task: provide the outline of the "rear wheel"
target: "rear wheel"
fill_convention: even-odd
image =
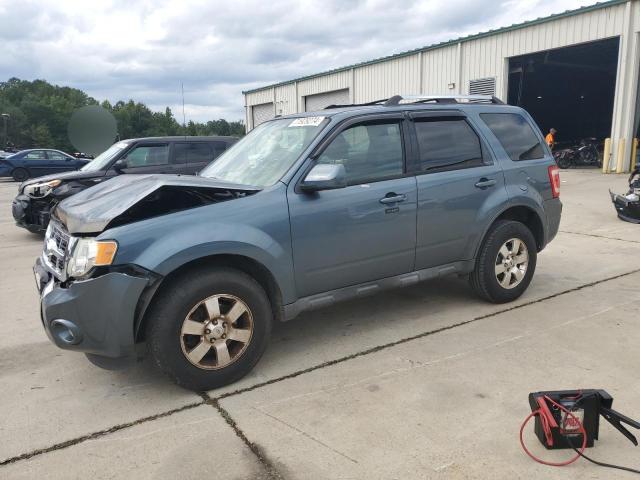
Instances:
[[[29,174],[27,170],[23,168],[19,167],[14,169],[11,173],[12,176],[15,181],[22,182],[28,179],[29,178]]]
[[[244,273],[231,268],[219,268],[212,270],[199,269],[186,272],[165,288],[150,310],[147,340],[150,351],[157,365],[178,384],[189,389],[199,391],[212,389],[234,382],[248,373],[260,359],[267,345],[272,325],[272,311],[267,295],[260,285],[252,278]]]
[[[470,275],[469,279],[472,287],[478,295],[488,301],[495,303],[505,303],[516,299],[524,293],[532,279],[535,270],[537,258],[537,249],[535,240],[530,230],[521,222],[505,220],[499,220],[491,227],[484,240],[477,258],[475,269]]]
[[[563,169],[567,169],[571,166],[571,162],[568,156],[560,156],[557,160],[557,164],[559,168]]]

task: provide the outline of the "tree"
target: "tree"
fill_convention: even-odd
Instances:
[[[120,139],[150,136],[188,135],[224,135],[243,136],[245,132],[243,121],[229,122],[223,119],[209,121],[204,123],[190,121],[186,127],[181,126],[175,118],[170,108],[166,108],[164,112],[153,112],[144,104],[131,99],[125,102],[121,100],[113,103],[106,99],[100,103],[79,89],[52,85],[44,80],[29,81],[12,78],[5,82],[0,82],[0,113],[8,113],[8,139],[19,148],[40,147],[49,147],[73,152],[75,148],[69,141],[67,129],[72,114],[79,108],[89,105],[99,105],[113,114],[118,126],[118,134]]]

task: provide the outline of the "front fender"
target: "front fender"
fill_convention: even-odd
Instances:
[[[295,286],[293,274],[292,254],[288,211],[282,189],[277,188],[271,191],[258,193],[249,197],[214,204],[153,218],[105,231],[98,237],[102,239],[115,239],[119,245],[115,262],[119,264],[135,264],[161,275],[165,276],[186,264],[202,258],[217,255],[236,255],[246,257],[260,264],[270,272],[281,290],[283,303],[289,303],[295,300]]]

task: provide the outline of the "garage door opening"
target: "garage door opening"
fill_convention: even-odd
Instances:
[[[305,96],[305,111],[309,112],[321,110],[331,105],[342,105],[349,104],[349,89],[342,89],[311,95]]]
[[[510,58],[509,63],[508,104],[524,107],[533,117],[545,135],[551,127],[557,130],[556,140],[559,147],[578,144],[582,139],[595,138],[598,144],[602,144],[604,139],[610,136],[612,120],[614,96],[618,58],[619,38],[610,39]]]

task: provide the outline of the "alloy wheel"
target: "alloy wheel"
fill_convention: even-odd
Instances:
[[[183,321],[180,333],[180,340],[182,351],[189,362],[200,369],[215,370],[225,368],[240,358],[251,341],[254,325],[252,312],[242,300],[230,294],[219,294],[207,298],[201,301],[192,308]]]
[[[521,240],[517,238],[511,238],[502,245],[497,255],[495,263],[495,274],[498,282],[504,289],[512,289],[519,285],[525,277],[529,261],[529,254],[525,243]]]

